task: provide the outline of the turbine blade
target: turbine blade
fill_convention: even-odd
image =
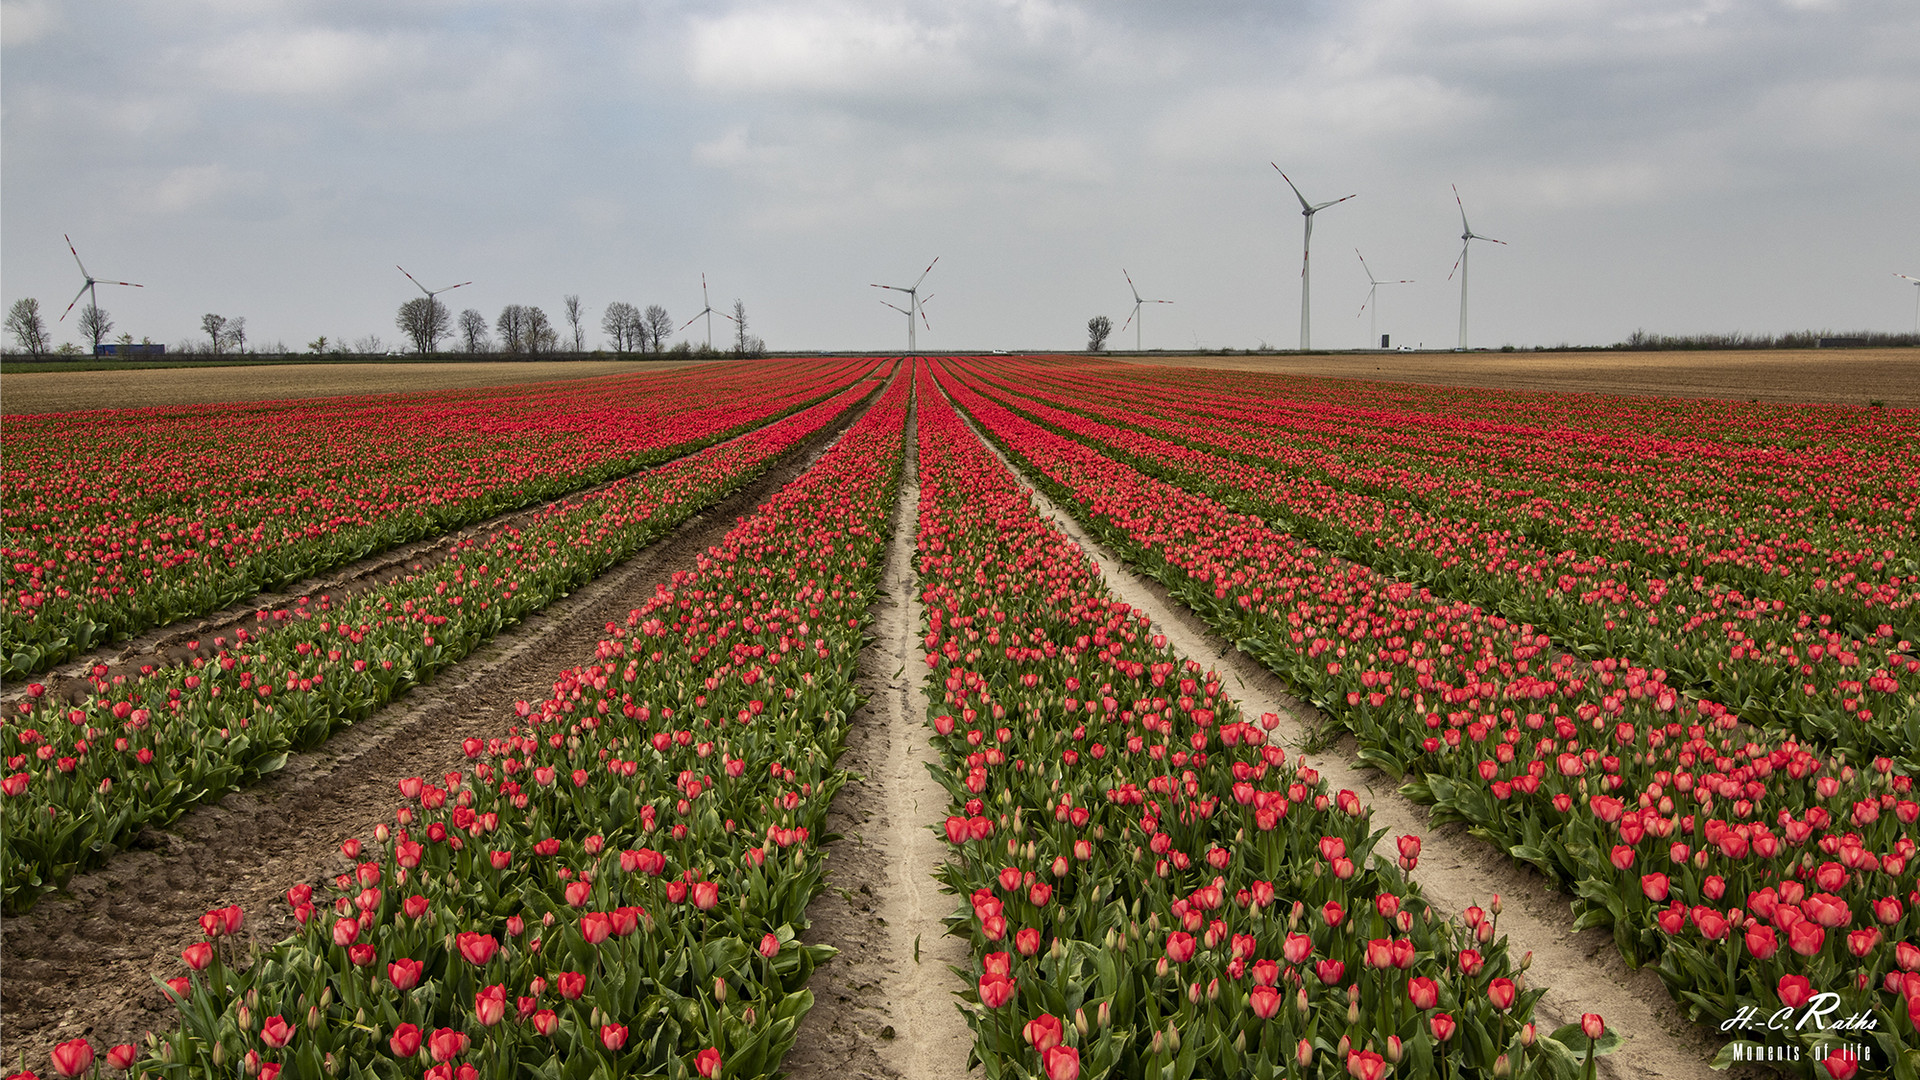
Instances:
[[[418,280],[413,278],[411,274],[396,264],[396,268],[398,269],[426,295],[432,299],[433,293],[427,290]]]
[[[1447,280],[1450,281],[1459,268],[1461,260],[1463,260],[1467,249],[1467,244],[1463,242],[1461,253],[1449,274]]]
[[[69,237],[63,234],[63,239],[67,240],[70,250],[77,264],[81,270],[84,278],[91,280],[91,276],[86,269],[71,241]]]
[[[1134,283],[1131,282],[1130,276],[1123,267],[1123,274],[1136,301],[1136,306],[1141,302],[1141,298]]]
[[[81,296],[86,294],[91,285],[91,281],[87,284],[83,284],[60,318],[57,322],[63,322],[67,314],[69,314]]]
[[[916,281],[912,289],[917,289],[918,287],[930,273],[934,266],[937,262],[939,257],[937,256],[929,265]]]
[[[930,332],[930,323],[927,319],[926,314],[922,309],[920,315],[923,323]]]
[[[1121,330],[1122,331],[1128,327],[1134,319],[1134,317],[1138,312],[1138,304],[1134,310],[1123,323]]]
[[[1357,197],[1357,193],[1345,197],[1315,205],[1312,209],[1315,212],[1340,203],[1350,200],[1352,198]]]
[[[1311,214],[1315,208],[1311,206],[1293,183],[1279,167],[1276,163],[1269,162],[1288,184],[1299,201],[1305,214]]]
[[[696,315],[680,326],[674,333],[682,332],[694,322],[698,320],[707,313],[704,311]]]
[[[472,284],[472,280],[444,287],[439,290],[435,290],[436,294],[448,291]]]
[[[883,299],[879,301],[884,305],[903,314],[908,314],[911,318],[911,313],[902,308]]]
[[[1896,273],[1894,276],[1901,278],[1916,285],[1920,285],[1920,278],[1916,278],[1912,276],[1903,274]]]

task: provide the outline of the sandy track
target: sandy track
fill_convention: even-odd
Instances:
[[[327,363],[108,371],[47,371],[10,373],[0,379],[0,415],[65,412],[91,409],[181,405],[490,387],[671,370],[706,361],[632,360],[585,360],[424,363]]]
[[[1541,353],[1343,353],[1263,356],[1229,355],[1137,354],[1112,357],[1127,363],[1510,390],[1713,398],[1741,401],[1839,403],[1865,406],[1875,399],[1894,407],[1920,407],[1920,349]]]
[[[1455,915],[1471,905],[1486,906],[1496,892],[1503,898],[1499,927],[1514,955],[1534,953],[1525,984],[1549,989],[1536,1006],[1536,1023],[1546,1032],[1594,1011],[1628,1040],[1623,1047],[1600,1061],[1599,1075],[1622,1079],[1654,1076],[1690,1080],[1771,1075],[1758,1070],[1717,1073],[1708,1066],[1720,1046],[1703,1027],[1689,1023],[1652,970],[1628,971],[1608,931],[1597,929],[1572,934],[1569,899],[1535,870],[1519,867],[1457,825],[1431,827],[1426,810],[1398,794],[1398,783],[1380,772],[1351,765],[1357,746],[1349,736],[1338,747],[1338,755],[1310,754],[1308,760],[1334,790],[1353,789],[1372,809],[1372,826],[1387,829],[1387,839],[1414,832],[1425,839],[1420,864],[1411,875],[1438,913]],[[1091,537],[1079,523],[1013,469],[1042,512],[1091,556],[1114,596],[1146,614],[1178,653],[1214,667],[1246,717],[1273,711],[1283,719],[1270,738],[1297,755],[1314,730],[1324,730],[1332,722],[1293,694],[1278,676],[1225,642],[1158,583],[1133,572],[1113,551]],[[1007,458],[982,440],[1005,465]]]
[[[866,410],[859,407],[816,435],[778,466],[630,559],[489,642],[439,678],[334,737],[261,783],[185,814],[170,829],[143,832],[138,846],[44,899],[31,913],[0,921],[0,1050],[6,1061],[44,1062],[53,1043],[84,1036],[99,1046],[131,1041],[172,1024],[173,1012],[151,980],[183,973],[179,951],[199,938],[196,920],[201,911],[237,903],[247,912],[246,938],[256,945],[271,945],[293,929],[283,891],[296,882],[320,883],[351,867],[336,847],[346,836],[365,835],[397,805],[396,783],[407,775],[434,775],[466,764],[460,745],[465,737],[500,737],[515,720],[514,701],[545,699],[561,667],[591,662],[608,622],[621,620],[674,570],[685,567],[776,490],[803,471]]]
[[[922,619],[913,564],[918,506],[916,424],[909,415],[907,450],[880,597],[874,606],[873,641],[861,658],[867,701],[854,718],[842,767],[859,774],[840,791],[828,813],[827,829],[844,835],[829,847],[828,889],[809,906],[807,940],[839,946],[842,954],[817,970],[812,982],[817,1005],[802,1022],[784,1068],[797,1080],[957,1080],[964,1077],[972,1037],[951,996],[965,987],[949,968],[970,963],[965,941],[948,935],[942,919],[957,906],[932,876],[944,856],[944,845],[931,829],[945,809],[946,793],[925,769],[935,757],[922,720],[926,671],[916,647]]]

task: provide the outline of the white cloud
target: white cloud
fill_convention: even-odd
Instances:
[[[39,42],[61,24],[59,9],[49,0],[4,0],[0,5],[0,44],[10,48]]]

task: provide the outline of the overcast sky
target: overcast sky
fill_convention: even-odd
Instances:
[[[1299,341],[1301,216],[1273,161],[1315,202],[1358,194],[1314,219],[1313,344],[1353,348],[1367,333],[1360,249],[1377,277],[1416,281],[1381,289],[1381,328],[1400,342],[1450,346],[1458,333],[1459,188],[1474,231],[1507,243],[1473,245],[1471,344],[1608,344],[1641,327],[1658,332],[1912,329],[1920,264],[1920,5],[1910,0],[1370,0],[1207,4],[852,0],[704,3],[327,0],[3,0],[0,4],[0,293],[36,297],[54,319],[82,282],[61,237],[68,232],[94,274],[146,285],[100,290],[117,329],[170,344],[196,336],[203,312],[245,317],[254,344],[375,335],[397,344],[394,312],[413,292],[396,263],[432,285],[474,280],[444,299],[494,318],[505,303],[539,304],[558,321],[563,293],[581,294],[594,323],[609,300],[662,304],[681,321],[697,313],[704,270],[717,308],[744,300],[753,330],[775,348],[898,348],[906,329],[869,282],[909,284],[936,255],[922,348],[1083,348],[1088,317],[1128,318],[1127,270],[1147,298],[1146,347],[1294,346]],[[80,340],[71,316],[57,340]]]

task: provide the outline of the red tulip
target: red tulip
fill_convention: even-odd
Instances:
[[[781,949],[780,942],[773,933],[765,933],[761,939],[758,950],[764,958],[771,959],[777,956]]]
[[[554,978],[554,984],[557,991],[564,1000],[576,1000],[583,995],[585,987],[585,974],[576,972],[560,972]]]
[[[50,1053],[52,1067],[58,1076],[69,1078],[79,1076],[89,1070],[95,1059],[95,1052],[86,1039],[76,1039],[55,1045]]]
[[[1582,1031],[1589,1039],[1598,1040],[1605,1032],[1605,1027],[1603,1019],[1599,1014],[1591,1013],[1583,1013],[1580,1022]]]
[[[1283,954],[1289,963],[1298,964],[1304,961],[1312,952],[1313,948],[1311,938],[1304,934],[1289,934],[1283,944]]]
[[[1059,1018],[1051,1014],[1042,1014],[1027,1023],[1023,1029],[1023,1034],[1034,1050],[1043,1053],[1050,1047],[1061,1045],[1064,1035],[1064,1024]]]
[[[474,932],[461,932],[456,935],[456,945],[463,958],[469,963],[475,966],[484,966],[492,959],[499,949],[499,941],[490,935]]]
[[[1248,1003],[1253,1012],[1262,1019],[1272,1019],[1278,1012],[1284,1002],[1284,995],[1270,985],[1256,985],[1248,993]]]
[[[332,926],[332,939],[336,946],[345,947],[352,944],[358,937],[360,930],[358,920],[350,918],[339,918]]]
[[[1764,960],[1771,958],[1778,949],[1777,935],[1772,927],[1757,923],[1746,931],[1745,942],[1748,952],[1757,959]]]
[[[628,1037],[628,1029],[625,1025],[605,1024],[600,1027],[599,1035],[600,1041],[605,1048],[610,1051],[618,1051],[623,1047]]]
[[[1438,986],[1434,979],[1422,976],[1408,979],[1408,998],[1417,1009],[1426,1010],[1436,1008],[1438,1000]]]
[[[702,911],[712,911],[718,904],[718,884],[710,881],[701,881],[693,884],[691,888],[691,900],[694,907]]]
[[[469,1038],[465,1033],[448,1028],[439,1028],[427,1040],[428,1049],[433,1061],[441,1063],[447,1062],[465,1052],[469,1044]]]
[[[1813,922],[1804,920],[1792,924],[1788,929],[1788,942],[1791,949],[1797,954],[1810,957],[1819,954],[1824,946],[1825,932],[1821,926]]]
[[[1859,930],[1850,932],[1847,937],[1848,950],[1858,958],[1864,958],[1878,945],[1881,935],[1880,927],[1869,927]]]
[[[423,1035],[420,1029],[412,1023],[401,1023],[389,1039],[389,1047],[396,1058],[409,1059],[417,1054],[423,1041]]]
[[[282,1017],[275,1015],[263,1020],[260,1032],[260,1039],[267,1046],[277,1048],[285,1047],[295,1034],[293,1028]]]
[[[552,1009],[541,1009],[533,1014],[530,1021],[536,1032],[543,1036],[551,1036],[558,1026],[558,1016]]]
[[[1650,873],[1643,876],[1641,882],[1643,893],[1648,899],[1657,903],[1667,901],[1670,889],[1669,878],[1663,873]]]
[[[1316,976],[1323,985],[1333,985],[1339,983],[1344,973],[1344,964],[1340,961],[1332,959],[1325,959],[1318,962],[1315,966]]]
[[[978,985],[980,1000],[987,1008],[998,1008],[1003,1006],[1013,997],[1015,988],[1014,980],[1009,977],[988,975],[982,977]]]
[[[1196,951],[1196,942],[1192,935],[1181,931],[1175,931],[1169,935],[1165,948],[1167,957],[1174,962],[1183,963],[1191,959]]]
[[[1504,978],[1496,978],[1489,984],[1487,992],[1490,1002],[1498,1009],[1504,1011],[1511,1007],[1516,997],[1516,986],[1511,980]]]
[[[1381,1080],[1386,1071],[1386,1062],[1379,1054],[1368,1051],[1349,1051],[1346,1067],[1350,1075],[1356,1080]]]
[[[189,968],[196,971],[204,970],[211,964],[214,957],[213,947],[208,942],[198,942],[187,947],[181,954],[184,961]]]
[[[701,1051],[696,1055],[694,1063],[696,1073],[705,1080],[710,1080],[721,1075],[723,1060],[717,1048],[710,1047]]]
[[[1447,1013],[1437,1013],[1430,1018],[1430,1024],[1433,1035],[1436,1040],[1442,1043],[1449,1041],[1454,1035],[1457,1025],[1453,1017]]]
[[[1777,994],[1783,1004],[1791,1008],[1797,1008],[1803,1005],[1814,996],[1810,981],[1806,976],[1796,975],[1788,975],[1781,978],[1777,985]]]
[[[490,1028],[504,1019],[506,1004],[505,986],[496,984],[482,989],[476,993],[474,1007],[475,1017],[482,1026]]]
[[[130,1070],[138,1057],[138,1048],[133,1044],[120,1044],[108,1049],[105,1054],[105,1058],[110,1067],[123,1070]]]
[[[1042,936],[1038,928],[1026,927],[1016,932],[1014,938],[1015,950],[1024,956],[1033,956],[1037,954],[1041,946]]]
[[[1060,1045],[1048,1048],[1042,1055],[1042,1067],[1048,1080],[1078,1080],[1080,1073],[1080,1064],[1079,1051],[1073,1047]]]
[[[1840,1049],[1830,1054],[1823,1061],[1825,1069],[1834,1080],[1851,1080],[1859,1071],[1859,1060],[1852,1050]]]

